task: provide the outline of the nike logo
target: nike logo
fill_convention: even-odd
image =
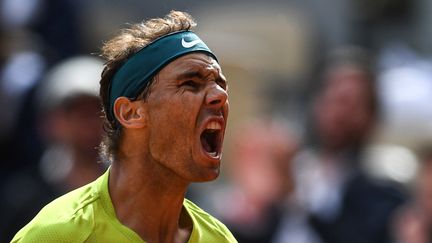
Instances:
[[[185,41],[183,37],[182,40],[182,42],[181,43],[184,48],[190,48],[196,45],[201,42],[203,41],[201,40],[196,40],[189,42]]]

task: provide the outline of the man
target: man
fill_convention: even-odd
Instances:
[[[390,242],[388,229],[390,217],[397,206],[403,202],[404,197],[397,187],[388,182],[379,182],[369,176],[362,166],[362,159],[375,125],[379,116],[378,99],[375,88],[375,73],[372,59],[363,49],[355,47],[347,47],[336,50],[328,59],[323,71],[323,83],[318,92],[314,109],[314,126],[316,130],[317,144],[309,149],[302,151],[295,161],[296,195],[299,202],[307,211],[309,222],[322,242],[337,243],[349,242],[354,243],[379,243]],[[312,238],[316,236],[306,236]]]
[[[111,161],[111,168],[97,180],[54,201],[43,209],[32,221],[15,236],[13,242],[202,242],[236,242],[229,230],[221,223],[183,197],[190,182],[202,182],[218,178],[221,152],[228,111],[227,83],[215,56],[205,44],[189,29],[197,25],[187,13],[173,11],[163,19],[153,19],[133,26],[105,44],[102,54],[108,59],[102,75],[100,92],[107,121],[107,135],[101,146],[101,155]]]

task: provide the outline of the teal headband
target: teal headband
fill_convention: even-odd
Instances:
[[[217,60],[216,56],[211,51],[203,41],[194,33],[190,31],[182,31],[180,32],[176,32],[163,36],[155,40],[130,57],[116,73],[112,80],[110,90],[109,113],[114,119],[114,114],[113,109],[115,100],[119,97],[123,96],[133,99],[137,98],[147,85],[151,78],[166,65],[175,59],[183,55],[193,52],[203,52],[208,54]]]

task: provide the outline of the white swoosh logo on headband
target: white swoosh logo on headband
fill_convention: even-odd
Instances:
[[[190,48],[196,45],[201,42],[203,41],[201,40],[196,40],[189,42],[185,41],[183,37],[182,40],[182,42],[181,43],[184,48]]]

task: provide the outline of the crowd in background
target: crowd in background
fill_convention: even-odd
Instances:
[[[334,243],[343,242],[367,242],[424,243],[432,241],[432,85],[432,51],[429,13],[432,7],[427,0],[367,1],[318,0],[296,1],[272,1],[266,6],[254,1],[239,1],[235,7],[224,1],[217,5],[210,1],[174,1],[159,3],[144,3],[136,1],[10,0],[0,0],[0,164],[0,242],[6,242],[46,204],[54,198],[89,182],[101,175],[109,165],[98,157],[98,147],[103,132],[98,93],[98,85],[103,62],[96,54],[103,41],[117,25],[165,14],[172,9],[187,11],[197,18],[200,33],[219,58],[229,83],[231,114],[227,132],[221,177],[215,182],[192,186],[187,196],[225,223],[240,242]]]

